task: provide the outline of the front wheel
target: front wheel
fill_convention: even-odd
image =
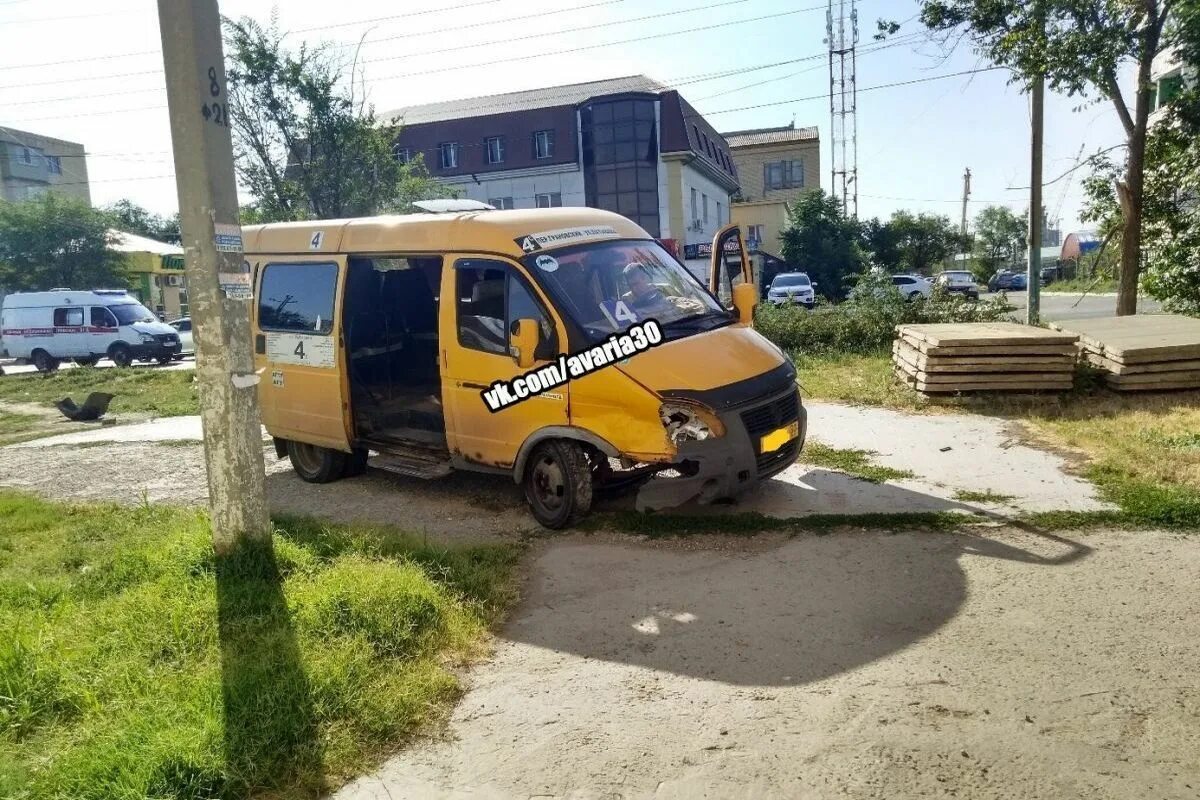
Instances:
[[[158,357],[157,360],[160,365],[165,365],[169,364],[174,360],[174,356],[167,355]]]
[[[289,440],[287,447],[289,458],[294,470],[302,480],[312,483],[329,483],[343,476],[345,470],[346,454],[341,452],[309,444]]]
[[[525,495],[533,515],[540,524],[548,528],[557,529],[568,527],[587,514],[593,499],[593,477],[592,468],[581,445],[568,440],[551,440],[539,443],[531,454],[525,469],[524,484]]]
[[[111,347],[109,353],[109,357],[116,366],[124,368],[130,367],[134,361],[132,352],[128,346],[122,343],[118,343]]]

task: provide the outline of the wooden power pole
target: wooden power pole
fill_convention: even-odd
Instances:
[[[961,216],[961,225],[960,232],[964,248],[966,247],[967,235],[968,230],[967,223],[968,204],[971,190],[971,172],[968,166],[965,170],[963,177],[963,190]]]
[[[1043,187],[1044,89],[1045,82],[1044,73],[1039,71],[1034,78],[1031,90],[1031,153],[1030,204],[1028,216],[1027,324],[1037,326],[1040,322],[1041,246]],[[1042,0],[1035,0],[1040,12]],[[1045,24],[1043,16],[1040,23]]]
[[[158,0],[158,5],[188,289],[196,347],[196,365],[214,546],[218,553],[228,552],[244,538],[270,543],[271,528],[265,501],[265,471],[250,327],[251,287],[241,239],[219,13],[217,0]]]

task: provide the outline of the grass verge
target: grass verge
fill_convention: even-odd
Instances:
[[[68,396],[81,404],[90,392],[98,391],[115,395],[107,415],[114,416],[124,413],[149,413],[155,416],[180,416],[200,413],[192,370],[164,370],[151,367],[130,368],[78,368],[63,370],[49,375],[31,374],[7,375],[0,379],[0,402],[29,403],[50,407],[56,401]]]
[[[27,440],[33,436],[31,432],[38,419],[35,415],[8,411],[0,408],[0,446]]]
[[[796,358],[801,384],[810,398],[906,410],[978,413],[1022,423],[1026,431],[1039,442],[1080,454],[1087,463],[1082,472],[1099,487],[1102,497],[1119,506],[1130,521],[1145,526],[1200,527],[1200,403],[1200,392],[1115,393],[1080,380],[1077,390],[1062,394],[987,394],[941,398],[925,398],[893,379],[889,354],[845,355]]]
[[[956,501],[979,503],[1005,503],[1014,499],[1013,496],[997,493],[990,490],[980,491],[959,489],[954,492],[953,497]]]
[[[857,478],[874,483],[882,483],[889,480],[916,477],[911,471],[898,469],[872,464],[870,459],[875,453],[869,451],[854,449],[837,449],[809,439],[805,445],[800,459],[805,463],[842,472]]]
[[[0,677],[0,796],[8,798],[111,798],[312,797],[323,793],[371,764],[422,726],[439,718],[457,696],[458,686],[450,668],[482,653],[485,630],[514,599],[514,545],[448,551],[427,546],[387,528],[324,524],[304,519],[277,519],[273,551],[252,548],[218,559],[212,551],[206,517],[199,512],[165,507],[66,506],[7,491],[0,494]]]

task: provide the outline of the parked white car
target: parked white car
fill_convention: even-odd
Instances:
[[[82,365],[90,365],[105,356],[122,368],[131,365],[134,360],[169,362],[180,349],[178,336],[174,329],[157,319],[152,312],[123,290],[103,290],[87,291],[54,290],[42,292],[16,293],[5,296],[0,311],[0,334],[3,338],[3,347],[11,357],[32,362],[40,372],[54,371],[63,360],[71,359]]]
[[[194,356],[195,352],[194,348],[192,328],[192,322],[190,317],[184,317],[169,323],[171,327],[175,329],[180,340],[181,346],[180,356]]]
[[[796,304],[802,305],[809,309],[813,308],[815,301],[814,287],[807,274],[796,272],[776,274],[768,289],[767,300],[775,305]]]
[[[904,298],[910,301],[922,296],[927,298],[932,294],[933,286],[932,281],[919,276],[897,274],[891,276],[892,283]]]

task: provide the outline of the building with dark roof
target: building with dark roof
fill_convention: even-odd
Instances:
[[[676,91],[640,74],[626,77],[400,108],[381,115],[403,126],[396,143],[396,157],[407,160],[421,157],[434,178],[459,190],[462,196],[505,208],[588,206],[614,211],[632,219],[655,236],[677,247],[681,256],[685,245],[711,241],[717,229],[729,221],[729,197],[739,189],[733,156],[721,135]]]

